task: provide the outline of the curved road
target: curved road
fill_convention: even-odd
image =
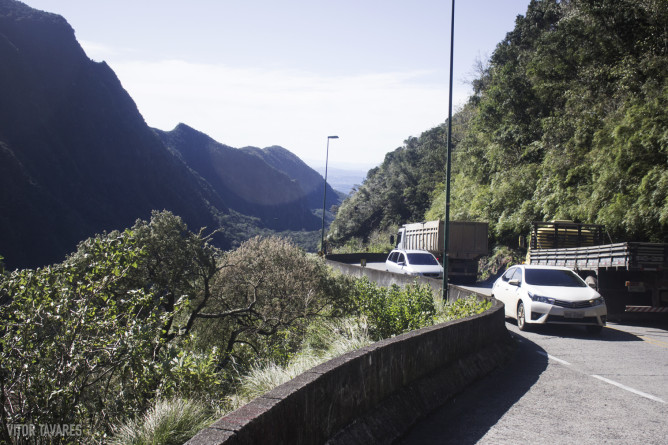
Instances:
[[[599,336],[589,336],[582,327],[562,326],[546,326],[521,334],[514,322],[506,322],[507,327],[516,340],[517,349],[506,365],[472,386],[413,428],[399,443],[403,445],[452,444],[668,444],[668,332],[665,325],[632,325],[609,324]]]
[[[534,328],[531,332],[520,332],[513,320],[505,323],[516,342],[516,350],[506,365],[467,389],[413,428],[398,444],[405,445],[454,444],[621,444],[668,444],[668,324],[627,325],[610,323],[599,335],[591,336],[580,326],[546,326]],[[489,295],[492,289],[483,287],[467,287],[472,290]],[[370,265],[384,271],[384,263]]]

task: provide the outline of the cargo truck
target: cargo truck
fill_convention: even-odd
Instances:
[[[608,308],[609,319],[650,318],[660,318],[668,321],[668,243],[631,242],[613,243],[606,234],[604,226],[589,224],[581,224],[568,221],[554,221],[550,222],[533,222],[527,257],[527,264],[563,266],[573,269],[604,297]]]
[[[488,254],[488,222],[481,222],[450,221],[449,227],[448,270],[448,276],[453,283],[475,283],[478,273],[478,262],[481,257]],[[426,250],[434,254],[441,263],[443,262],[444,236],[444,222],[440,220],[418,223],[405,224],[398,230],[396,249],[413,249]]]

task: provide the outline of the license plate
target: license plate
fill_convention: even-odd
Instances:
[[[575,319],[584,318],[584,313],[580,311],[564,311],[564,318]]]

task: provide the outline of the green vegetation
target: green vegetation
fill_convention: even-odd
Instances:
[[[366,239],[354,237],[348,239],[344,244],[333,249],[333,253],[337,254],[365,252],[374,253],[386,253],[392,250],[394,246],[390,241],[392,236],[395,238],[399,227],[394,225],[383,231],[374,231],[369,234]]]
[[[396,335],[425,326],[433,324],[436,308],[431,289],[428,285],[411,284],[402,289],[395,284],[388,288],[378,286],[364,277],[355,283],[352,296],[353,302],[353,308],[368,324],[369,333],[374,340],[378,340]]]
[[[254,237],[228,253],[210,246],[211,235],[190,232],[180,218],[168,212],[155,212],[150,221],[138,221],[132,228],[86,239],[63,263],[35,270],[21,270],[0,274],[0,392],[2,403],[0,434],[2,443],[10,443],[8,424],[80,425],[83,443],[180,443],[217,417],[322,361],[374,341],[433,323],[437,310],[430,289],[419,286],[380,288],[369,282],[331,273],[321,258],[308,254],[285,239]]]
[[[113,438],[110,443],[114,445],[181,445],[217,419],[211,415],[211,410],[202,404],[191,400],[173,399],[171,400],[159,400],[142,416],[138,419],[130,421],[117,429]]]
[[[492,241],[516,247],[518,236],[528,233],[530,221],[560,219],[605,224],[613,240],[639,240],[664,242],[668,240],[668,77],[668,3],[664,0],[533,0],[488,61],[477,66],[477,77],[472,82],[474,93],[466,105],[453,116],[453,138],[451,219],[489,221]],[[352,237],[366,241],[371,233],[395,224],[443,218],[446,150],[444,125],[405,141],[405,145],[388,154],[382,165],[370,171],[366,182],[341,205],[329,235],[331,241],[342,246]]]
[[[491,301],[483,300],[478,300],[475,296],[450,302],[442,306],[439,310],[435,320],[436,322],[441,323],[479,314],[491,308]]]
[[[364,323],[354,318],[338,318],[326,320],[318,320],[310,325],[306,336],[299,352],[292,357],[287,363],[279,364],[271,360],[260,361],[246,374],[241,376],[238,387],[226,400],[226,409],[234,410],[259,396],[284,383],[319,364],[343,354],[367,346],[373,342]]]

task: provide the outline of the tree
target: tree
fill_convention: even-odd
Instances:
[[[8,424],[81,424],[83,418],[93,430],[120,413],[117,408],[142,407],[152,387],[155,358],[154,354],[159,344],[159,326],[165,322],[159,310],[152,304],[154,295],[140,288],[128,288],[123,281],[136,270],[143,255],[129,231],[90,241],[87,247],[95,259],[85,271],[69,263],[39,269],[16,271],[2,278],[0,289],[2,304],[0,308],[0,396],[2,403],[2,434],[8,438]]]
[[[287,240],[276,237],[255,237],[245,242],[237,249],[224,255],[226,267],[221,269],[212,285],[214,295],[208,304],[206,311],[199,312],[198,317],[207,321],[199,326],[197,332],[206,343],[218,344],[225,353],[219,366],[224,367],[233,359],[240,364],[246,364],[258,357],[272,356],[276,359],[287,358],[296,348],[303,338],[303,330],[308,320],[323,314],[325,308],[330,308],[344,298],[340,284],[332,278],[322,260],[306,253]]]
[[[264,354],[287,355],[297,348],[305,321],[344,302],[344,283],[331,277],[322,259],[308,255],[285,240],[254,238],[236,250],[225,254],[209,244],[210,235],[190,232],[180,218],[168,212],[154,212],[149,222],[139,220],[131,229],[99,235],[81,242],[77,251],[60,264],[36,270],[19,270],[0,276],[0,437],[9,441],[8,424],[83,424],[85,437],[109,433],[111,424],[141,414],[159,397],[183,396],[211,399],[222,393],[228,365],[234,356],[247,364]]]

